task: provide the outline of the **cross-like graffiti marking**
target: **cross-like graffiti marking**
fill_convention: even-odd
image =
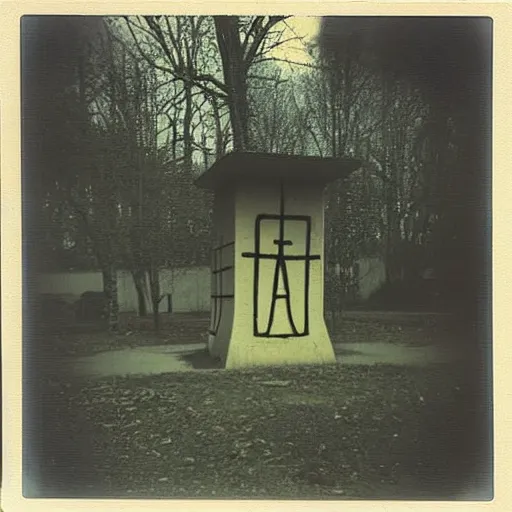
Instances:
[[[215,336],[218,331],[222,316],[222,307],[224,299],[233,299],[235,295],[223,293],[223,273],[233,269],[233,265],[222,265],[222,251],[229,247],[234,246],[234,242],[222,244],[222,239],[221,244],[213,249],[213,258],[212,273],[214,277],[214,289],[211,295],[211,299],[213,303],[212,313],[211,328],[208,334]]]
[[[310,270],[311,261],[320,259],[320,255],[311,255],[311,217],[304,215],[286,215],[284,209],[284,189],[281,183],[280,192],[280,214],[260,214],[256,217],[255,226],[255,252],[244,252],[241,256],[254,259],[254,278],[253,299],[254,317],[253,326],[254,336],[261,337],[277,337],[281,338],[293,336],[298,337],[309,335],[309,292]],[[305,265],[304,288],[304,327],[302,331],[298,330],[293,317],[289,279],[288,274],[287,261],[304,261]],[[266,327],[262,332],[259,328],[258,317],[260,259],[270,259],[275,261],[270,310]],[[285,254],[285,247],[294,245],[292,241],[284,238],[286,221],[304,222],[305,226],[305,253],[300,255]],[[277,246],[277,253],[260,253],[261,243],[261,223],[268,220],[279,221],[279,238],[272,242]],[[285,304],[290,331],[277,334],[270,334],[273,326],[277,300],[284,300]],[[283,284],[284,293],[278,291],[280,276]]]

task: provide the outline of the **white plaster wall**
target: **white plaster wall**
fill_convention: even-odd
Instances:
[[[39,275],[37,284],[39,293],[55,294],[73,296],[77,301],[80,297],[80,295],[86,291],[103,291],[103,281],[101,272],[63,272],[61,273],[47,273]]]
[[[192,267],[188,268],[175,270],[163,270],[161,273],[161,293],[172,293],[173,312],[189,312],[210,311],[210,305],[211,286],[210,277],[210,267]],[[165,299],[161,302],[161,311],[167,311],[167,303]]]
[[[133,283],[133,279],[130,272],[124,271],[118,271],[118,296],[119,308],[120,312],[124,312],[137,311],[138,308],[137,299],[135,288]]]
[[[161,273],[161,293],[173,293],[173,312],[210,312],[211,274],[209,267],[193,267],[174,271],[165,269]],[[40,274],[38,284],[39,293],[46,293],[66,295],[71,299],[78,300],[81,294],[87,291],[103,291],[103,284],[101,272],[67,272]],[[378,258],[367,258],[359,260],[360,270],[359,293],[362,300],[366,300],[370,295],[381,287],[385,281],[385,267],[383,261]],[[118,275],[118,288],[120,312],[137,311],[137,296],[130,272],[120,271]],[[163,299],[160,305],[160,312],[167,312],[167,300]],[[297,286],[300,275],[291,285]],[[228,281],[232,280],[232,275],[226,275]],[[301,300],[299,296],[294,295],[296,301]],[[243,250],[253,251],[253,247]],[[312,262],[313,266],[319,262]],[[228,309],[224,311],[229,315]],[[232,282],[228,284],[233,287]]]
[[[187,312],[210,311],[210,269],[206,267],[192,267],[175,270],[162,270],[160,277],[161,294],[172,293],[173,312]],[[101,272],[68,272],[40,274],[38,282],[38,293],[47,293],[71,296],[76,300],[86,291],[103,291],[103,281]],[[124,271],[118,271],[118,299],[121,312],[137,311],[137,295],[130,272]],[[160,312],[166,312],[168,307],[166,297],[160,302]],[[151,305],[148,300],[148,311],[151,311]]]
[[[279,183],[260,184],[244,182],[236,193],[235,246],[235,305],[233,329],[226,364],[227,368],[257,365],[335,362],[335,357],[323,318],[323,208],[321,187],[293,185],[285,185],[285,214],[308,215],[312,217],[311,242],[311,254],[320,254],[321,260],[311,261],[309,300],[309,336],[280,338],[255,337],[253,331],[253,291],[254,259],[240,256],[245,252],[254,252],[255,220],[258,214],[279,214]],[[291,305],[299,332],[304,321],[304,263],[287,266],[291,289]],[[259,301],[261,317],[268,315],[275,263],[262,266],[260,261]],[[298,245],[286,247],[285,251],[289,253],[303,253],[304,247],[300,239],[304,237],[303,224],[296,222],[285,224],[285,237],[293,240]],[[270,225],[262,230],[262,244],[260,251],[277,252],[273,241],[278,235]],[[283,310],[279,312],[276,307],[275,329],[289,332],[290,328]]]
[[[217,299],[216,303],[211,301],[210,329],[216,335],[210,335],[208,344],[211,355],[226,360],[233,322],[234,306],[234,298]],[[233,190],[229,187],[216,191],[214,199],[213,217],[214,233],[214,247],[219,247],[234,241],[235,237],[235,202]],[[222,295],[235,294],[234,268],[217,275],[210,273],[211,290],[218,294],[222,291]],[[234,266],[235,254],[235,246],[231,245],[216,252],[216,267]],[[222,284],[222,290],[220,290],[219,284]],[[212,266],[214,256],[212,252]]]

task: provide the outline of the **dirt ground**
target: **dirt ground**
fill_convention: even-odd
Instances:
[[[117,497],[340,499],[458,499],[475,498],[476,491],[489,498],[489,456],[485,443],[489,440],[488,403],[482,398],[481,367],[431,361],[423,366],[379,364],[337,365],[257,369],[248,371],[180,371],[142,376],[79,377],[62,364],[63,358],[106,356],[133,347],[155,352],[157,347],[197,346],[207,329],[207,315],[176,315],[159,334],[139,329],[115,335],[98,331],[66,333],[41,337],[41,343],[52,344],[54,354],[39,362],[39,372],[28,409],[33,413],[25,443],[37,447],[24,474],[28,495],[43,497]],[[462,341],[449,318],[437,315],[356,312],[343,314],[343,321],[331,338],[346,356],[354,346],[371,350],[390,347],[420,350],[434,346],[458,346]]]
[[[45,386],[43,428],[33,434],[45,436],[34,444],[40,448],[39,464],[30,463],[32,493],[41,497],[122,497],[302,499],[474,499],[477,492],[490,493],[483,441],[488,434],[478,423],[483,417],[476,407],[474,385],[462,368],[436,364],[426,367],[341,365],[269,368],[244,371],[177,372],[158,375],[73,380],[55,376]]]

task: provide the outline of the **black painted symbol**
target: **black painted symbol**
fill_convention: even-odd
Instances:
[[[309,289],[311,260],[320,260],[320,255],[310,255],[311,239],[311,217],[303,215],[286,215],[284,211],[284,193],[283,186],[281,183],[280,196],[280,214],[260,214],[256,217],[255,226],[255,252],[244,252],[241,256],[254,259],[253,316],[253,334],[257,337],[271,337],[284,338],[292,336],[299,337],[307,336],[309,332]],[[297,328],[293,316],[291,300],[290,286],[286,261],[305,261],[304,290],[304,327],[301,332]],[[262,332],[259,328],[258,317],[259,283],[260,259],[275,260],[274,273],[269,315],[266,327]],[[287,221],[303,222],[305,226],[305,253],[301,255],[291,255],[285,253],[285,247],[294,245],[292,241],[284,238],[285,225]],[[260,253],[261,237],[261,223],[267,220],[277,220],[279,224],[279,238],[273,242],[277,247],[277,253]],[[270,334],[273,326],[276,306],[278,300],[284,300],[289,324],[290,331],[277,334]],[[283,284],[284,293],[278,291],[280,278]]]
[[[225,244],[221,244],[213,249],[213,262],[212,266],[213,282],[213,292],[211,295],[212,304],[211,327],[208,334],[215,336],[218,331],[222,316],[222,307],[224,299],[234,299],[234,294],[225,294],[223,291],[223,279],[222,277],[225,272],[234,269],[233,265],[223,265],[223,261],[222,254],[223,250],[229,247],[234,246],[234,242],[230,242]]]

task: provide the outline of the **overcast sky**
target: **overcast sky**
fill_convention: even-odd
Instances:
[[[320,29],[321,17],[292,17],[285,21],[286,28],[283,37],[283,41],[296,36],[302,40],[293,40],[278,47],[272,52],[274,57],[300,63],[308,64],[312,63],[311,57],[305,50],[305,45],[316,38]]]

